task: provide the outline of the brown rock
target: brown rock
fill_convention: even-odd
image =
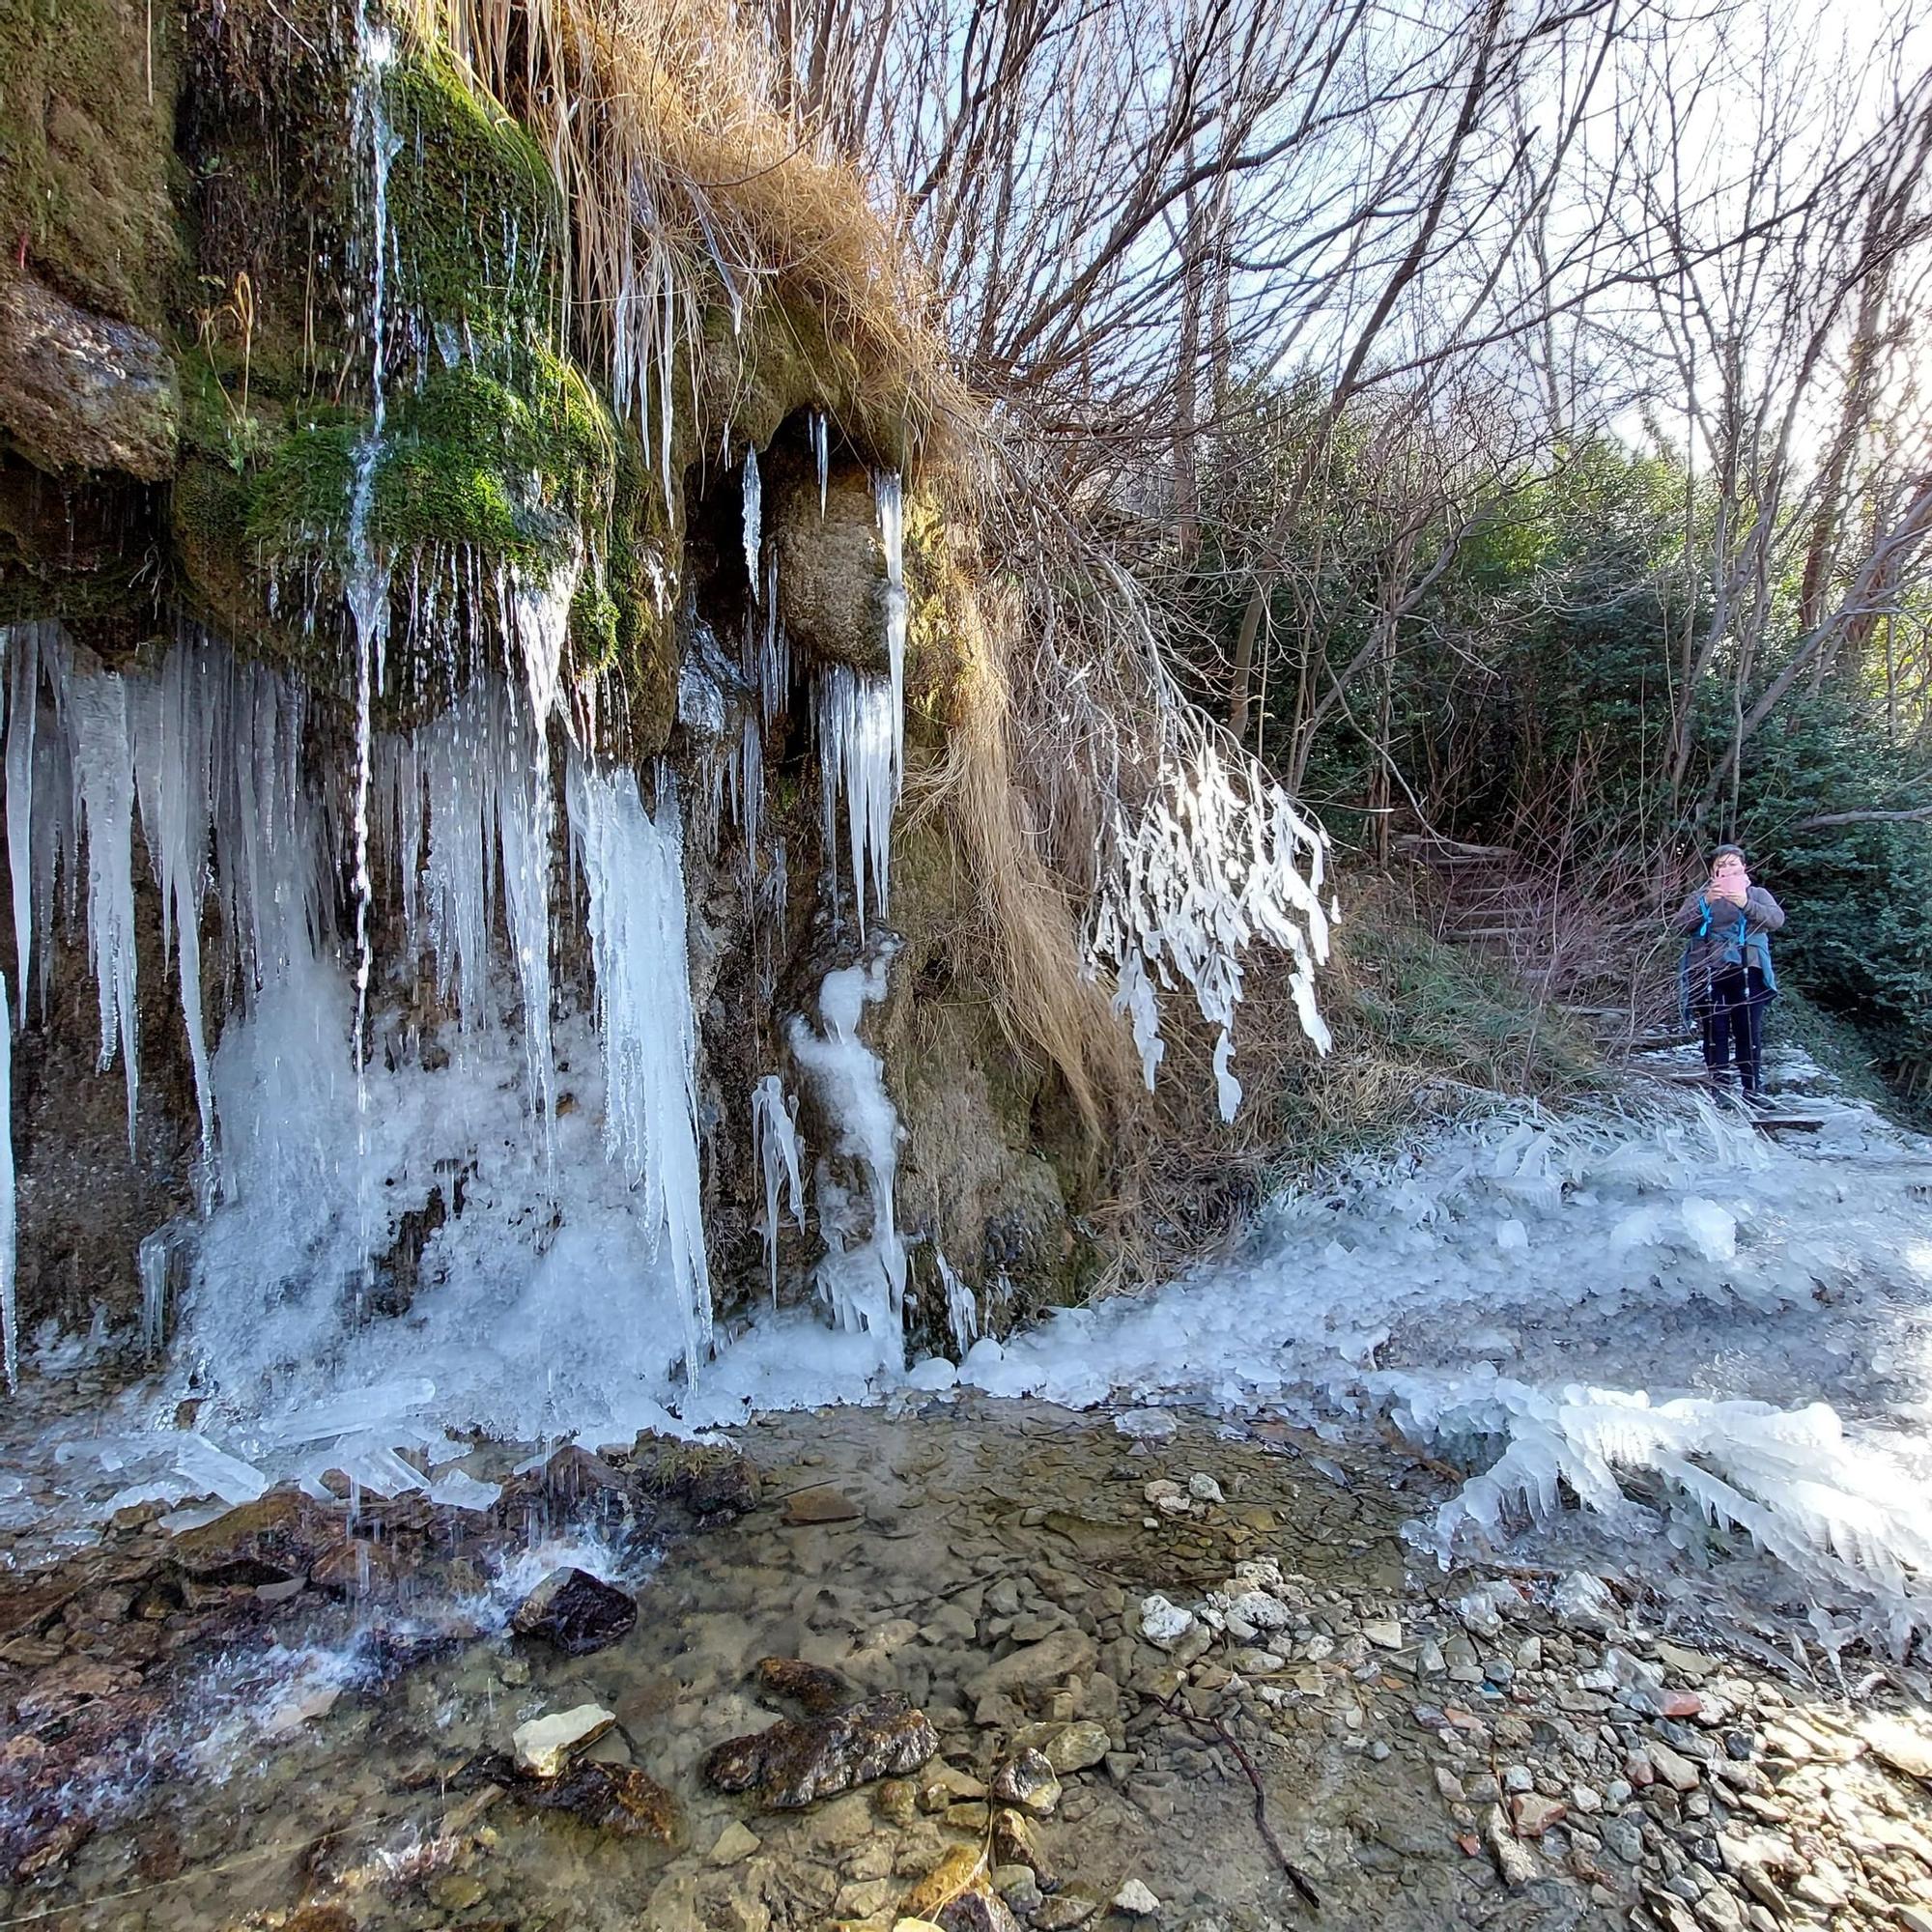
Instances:
[[[512,1628],[519,1635],[544,1640],[567,1656],[590,1655],[618,1641],[634,1628],[639,1611],[635,1598],[628,1592],[575,1567],[552,1572],[528,1594],[511,1617]]]
[[[859,1694],[853,1686],[837,1671],[797,1660],[773,1656],[761,1659],[755,1668],[762,1689],[809,1716],[824,1716],[854,1701]]]
[[[161,344],[144,329],[99,317],[71,303],[33,276],[10,271],[0,275],[0,429],[42,470],[116,470],[148,482],[162,480],[174,471],[180,426],[180,393],[173,364]]]
[[[590,1827],[624,1836],[645,1836],[669,1846],[676,1838],[676,1808],[670,1792],[637,1768],[580,1759],[554,1779],[520,1779],[508,1788],[511,1798],[539,1809],[563,1811]]]
[[[826,1485],[803,1491],[788,1498],[784,1515],[785,1523],[792,1526],[824,1525],[858,1520],[863,1512],[840,1492]]]
[[[1532,1792],[1515,1796],[1511,1801],[1511,1818],[1516,1833],[1520,1837],[1536,1838],[1566,1816],[1568,1808],[1567,1803],[1547,1798]]]
[[[945,1906],[985,1876],[986,1866],[983,1853],[975,1846],[958,1846],[950,1850],[930,1873],[919,1883],[901,1903],[903,1917],[935,1920]]]
[[[902,1776],[922,1767],[938,1749],[938,1739],[929,1720],[901,1694],[889,1693],[823,1717],[782,1720],[765,1731],[726,1741],[711,1749],[702,1761],[701,1774],[715,1788],[727,1792],[753,1791],[767,1808],[796,1808],[884,1776]]]
[[[778,555],[779,617],[794,648],[814,659],[879,672],[886,670],[885,560],[869,476],[857,466],[839,465],[830,474],[822,514],[814,476],[806,487],[776,493],[770,514],[771,540]]]

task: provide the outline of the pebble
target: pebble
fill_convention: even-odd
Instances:
[[[1694,1790],[1700,1782],[1700,1772],[1695,1764],[1662,1743],[1652,1742],[1647,1747],[1648,1760],[1657,1776],[1682,1795]]]
[[[1160,1901],[1139,1878],[1130,1878],[1122,1884],[1110,1902],[1113,1910],[1131,1917],[1151,1917],[1160,1911]]]
[[[710,1862],[719,1866],[729,1866],[758,1851],[761,1840],[739,1821],[733,1820],[724,1827],[708,1854]]]
[[[1218,1505],[1224,1503],[1225,1498],[1217,1482],[1212,1476],[1198,1471],[1190,1476],[1187,1492],[1196,1500]]]

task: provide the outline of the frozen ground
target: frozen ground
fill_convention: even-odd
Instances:
[[[1517,1110],[1445,1120],[1392,1153],[1280,1202],[1252,1231],[1240,1255],[1149,1293],[1062,1314],[1004,1344],[980,1341],[958,1368],[938,1360],[881,1370],[875,1336],[836,1334],[806,1313],[764,1321],[722,1347],[693,1392],[669,1383],[584,1389],[579,1425],[595,1441],[651,1426],[718,1427],[753,1412],[972,1386],[1077,1406],[1194,1403],[1236,1413],[1274,1404],[1338,1422],[1389,1414],[1412,1440],[1476,1473],[1433,1523],[1435,1553],[1497,1544],[1531,1522],[1548,1525],[1580,1500],[1609,1534],[1702,1547],[1706,1523],[1734,1527],[1785,1563],[1816,1603],[1903,1638],[1932,1623],[1932,1525],[1924,1423],[1932,1413],[1932,1148],[1829,1093],[1815,1066],[1787,1054],[1778,1084],[1825,1124],[1816,1133],[1765,1136],[1739,1117],[1658,1087],[1622,1111],[1559,1121]],[[446,1412],[431,1377],[314,1390],[273,1415],[228,1414],[204,1436],[153,1429],[155,1391],[129,1393],[114,1416],[79,1418],[54,1432],[70,1499],[250,1492],[270,1476],[347,1466],[376,1490],[424,1481],[390,1452],[411,1445],[452,1464],[467,1445],[445,1434],[477,1418]],[[458,1502],[469,1478],[452,1470],[437,1488]]]

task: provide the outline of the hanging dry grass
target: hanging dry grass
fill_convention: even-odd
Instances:
[[[447,50],[471,86],[523,124],[547,156],[567,207],[571,336],[668,467],[676,390],[698,380],[706,307],[727,306],[735,330],[789,327],[795,351],[838,357],[845,389],[864,388],[859,413],[903,420],[905,447],[917,451],[943,418],[971,412],[935,327],[926,282],[854,168],[803,143],[771,105],[770,79],[755,44],[718,0],[413,0],[409,23],[419,37]]]
[[[1139,1110],[1144,1099],[1123,1029],[1102,986],[1083,966],[1075,906],[1042,858],[1029,802],[1015,776],[1009,730],[1013,705],[1007,673],[1020,605],[1009,589],[975,586],[965,572],[948,571],[938,590],[946,605],[945,621],[960,662],[943,754],[920,774],[910,809],[914,820],[940,812],[970,866],[980,915],[980,937],[997,994],[998,1016],[1018,1052],[1039,1055],[1059,1071],[1085,1123],[1096,1135]]]

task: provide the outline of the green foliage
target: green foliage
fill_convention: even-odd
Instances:
[[[1601,1084],[1604,1070],[1594,1045],[1566,1013],[1530,1003],[1521,984],[1467,949],[1445,945],[1418,926],[1372,918],[1351,923],[1345,932],[1351,985],[1345,1025],[1355,1037],[1420,1076],[1432,1071],[1488,1090],[1548,1094],[1576,1092]]]

